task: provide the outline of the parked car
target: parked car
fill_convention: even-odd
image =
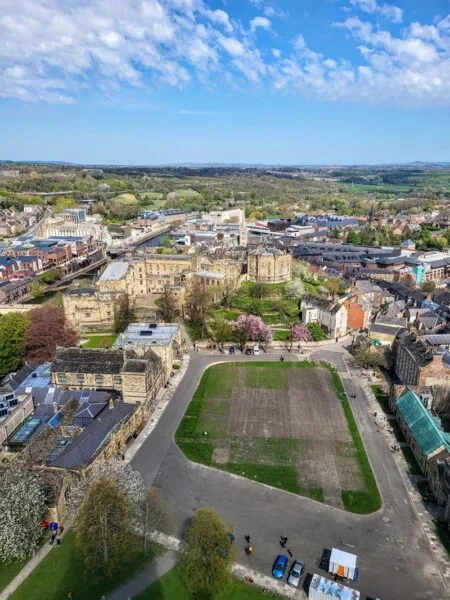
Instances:
[[[260,351],[258,346],[255,346],[253,349],[253,353],[254,355],[258,355],[259,357]]]
[[[285,555],[278,555],[273,566],[272,573],[273,577],[277,579],[282,579],[286,571],[288,563],[288,557]]]
[[[251,348],[246,348],[245,350],[245,354],[247,355],[251,355],[252,353],[252,352]]]
[[[303,562],[295,560],[290,569],[289,575],[287,581],[288,584],[294,587],[298,587],[300,583],[304,570],[305,566]]]
[[[233,346],[232,345],[229,349],[229,353],[230,355],[234,355],[235,353],[235,347]]]

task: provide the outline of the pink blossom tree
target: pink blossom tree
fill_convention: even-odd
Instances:
[[[272,333],[270,328],[264,323],[260,317],[253,315],[240,315],[234,325],[234,332],[243,348],[248,341],[254,341],[259,342],[264,352],[272,339]]]
[[[299,323],[292,323],[291,326],[288,339],[290,344],[289,349],[291,353],[294,342],[307,342],[312,340],[311,334],[305,324]]]

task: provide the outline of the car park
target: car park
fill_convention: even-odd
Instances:
[[[273,577],[277,579],[282,579],[286,571],[288,563],[288,557],[284,555],[278,555],[275,561],[273,566],[272,573]]]
[[[304,562],[296,560],[293,563],[290,569],[287,581],[287,583],[293,587],[299,587],[299,586],[305,567]]]

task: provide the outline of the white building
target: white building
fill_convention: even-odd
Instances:
[[[330,337],[337,339],[347,334],[347,328],[348,314],[347,309],[341,301],[333,301],[312,296],[308,296],[301,301],[301,306],[302,320],[305,324],[316,323],[323,327]]]

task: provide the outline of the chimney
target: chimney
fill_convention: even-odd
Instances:
[[[108,408],[110,409],[114,409],[114,402],[112,398],[110,397],[108,401]]]

